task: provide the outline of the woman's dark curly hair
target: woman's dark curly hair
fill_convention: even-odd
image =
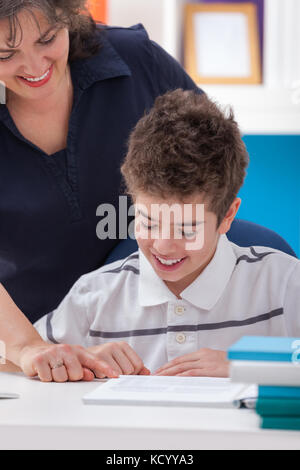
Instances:
[[[56,25],[63,28],[65,27],[69,28],[70,44],[69,61],[71,62],[77,59],[83,59],[97,54],[100,48],[100,44],[99,37],[96,33],[96,24],[89,12],[86,5],[87,0],[0,0],[0,20],[9,19],[10,31],[9,44],[12,48],[16,46],[16,39],[17,33],[21,26],[18,18],[18,14],[25,9],[29,12],[38,24],[38,22],[34,14],[34,9],[41,11],[48,20],[50,25]]]

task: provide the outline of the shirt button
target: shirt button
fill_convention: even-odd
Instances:
[[[175,309],[175,313],[180,316],[184,314],[185,308],[181,306],[177,306]]]
[[[184,343],[186,340],[186,335],[182,333],[178,333],[176,336],[176,341],[180,344]]]

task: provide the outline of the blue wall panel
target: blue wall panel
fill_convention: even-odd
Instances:
[[[274,230],[286,239],[299,257],[300,255],[300,136],[254,136],[250,135],[243,138],[250,155],[250,163],[245,183],[239,195],[242,199],[242,204],[238,213],[237,217],[252,221]]]

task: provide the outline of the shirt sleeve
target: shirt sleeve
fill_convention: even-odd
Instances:
[[[284,313],[287,326],[287,330],[288,336],[293,337],[300,337],[300,261],[298,261],[292,271],[289,278],[287,285],[284,304]]]
[[[204,93],[195,83],[178,62],[161,47],[153,41],[151,41],[152,49],[157,81],[158,95],[162,95],[168,91],[180,88],[186,90],[194,90],[200,93]]]
[[[61,303],[56,310],[43,317],[34,324],[34,326],[43,339],[49,343],[60,344],[74,344],[86,347],[88,346],[88,336],[90,327],[87,313],[91,295],[91,294],[83,282],[79,279]]]

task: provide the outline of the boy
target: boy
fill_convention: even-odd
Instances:
[[[88,348],[101,359],[105,360],[118,374],[142,374],[155,373],[160,375],[215,376],[228,377],[227,348],[240,337],[246,335],[300,336],[300,261],[283,253],[264,247],[241,248],[229,242],[226,235],[242,201],[236,197],[244,179],[249,158],[232,114],[227,117],[206,96],[187,91],[177,90],[157,99],[153,109],[137,125],[130,138],[129,150],[121,171],[136,208],[136,230],[139,252],[81,277],[56,311],[41,319],[35,326],[44,338],[53,342],[77,343]]]

